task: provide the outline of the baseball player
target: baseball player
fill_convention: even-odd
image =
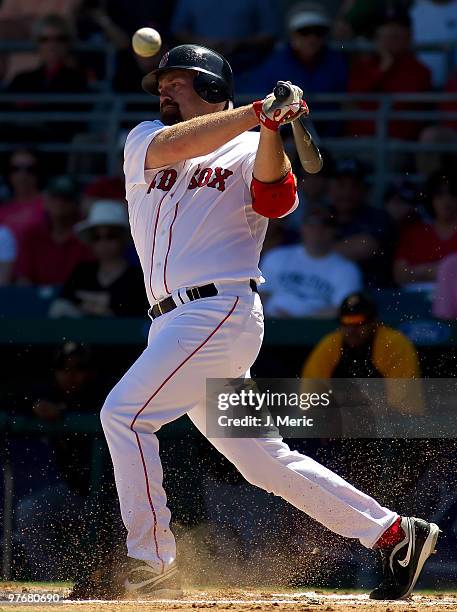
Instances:
[[[198,45],[181,45],[165,53],[158,67],[143,78],[143,89],[160,98],[161,121],[143,121],[129,133],[125,147],[125,178],[131,231],[142,266],[152,321],[146,349],[107,396],[100,416],[112,458],[123,520],[128,531],[127,543],[129,562],[125,586],[130,595],[179,597],[175,541],[171,531],[156,434],[161,426],[187,413],[196,427],[205,435],[205,379],[249,377],[249,369],[257,357],[263,338],[263,314],[257,286],[261,279],[258,261],[269,218],[283,217],[294,210],[298,203],[295,181],[278,131],[281,125],[309,113],[300,88],[289,83],[291,94],[279,103],[273,96],[233,110],[233,75],[229,64],[220,54]],[[379,549],[384,557],[384,580],[370,595],[377,599],[395,599],[409,595],[427,558],[434,550],[439,528],[420,519],[398,516],[311,459],[291,450],[281,439],[246,439],[218,438],[209,441],[232,462],[249,482],[282,497],[339,535],[358,539],[366,547]],[[309,147],[309,169],[321,167],[314,145]],[[260,125],[260,132],[249,131]]]

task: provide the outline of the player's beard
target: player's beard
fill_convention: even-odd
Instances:
[[[162,105],[160,109],[160,113],[161,119],[163,124],[168,125],[173,125],[179,122],[183,121],[183,119],[178,105],[174,103],[167,103]]]

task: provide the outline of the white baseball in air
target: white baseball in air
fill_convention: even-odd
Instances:
[[[162,42],[159,32],[152,28],[148,27],[139,28],[133,35],[132,40],[132,46],[135,53],[142,57],[151,57],[155,55],[160,51]]]

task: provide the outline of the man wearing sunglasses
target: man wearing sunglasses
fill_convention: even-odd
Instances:
[[[82,93],[87,92],[88,86],[87,76],[79,66],[72,52],[72,31],[68,22],[62,16],[50,14],[37,21],[33,38],[37,48],[37,66],[33,69],[18,73],[8,85],[7,91],[11,93],[26,94],[59,94]],[[39,125],[27,123],[25,127],[19,123],[11,126],[12,133],[10,139],[15,141],[26,142],[36,142],[61,140],[65,141],[70,139],[82,126],[74,122],[47,123],[43,122]],[[75,111],[82,110],[81,103],[74,102],[54,104],[50,101],[46,104],[26,101],[18,101],[15,105],[16,109],[24,112],[28,110],[59,111]]]
[[[348,68],[346,60],[341,52],[331,49],[327,44],[327,38],[331,25],[330,19],[323,8],[317,3],[303,3],[292,9],[287,18],[288,41],[276,48],[258,68],[240,76],[236,90],[248,93],[265,91],[272,83],[280,79],[286,79],[298,84],[307,93],[321,93],[344,92],[346,88],[348,75]],[[318,108],[313,104],[313,111]]]
[[[84,74],[75,64],[71,54],[72,34],[70,26],[64,18],[57,15],[49,15],[39,19],[35,27],[34,40],[37,46],[37,53],[38,65],[35,69],[17,74],[9,85],[8,90],[12,92],[39,93],[53,92],[64,93],[84,92],[87,88],[87,80]]]
[[[21,241],[17,266],[18,283],[28,285],[60,285],[64,283],[78,264],[83,261],[89,261],[94,257],[88,247],[75,235],[74,230],[75,223],[79,220],[79,196],[77,186],[73,180],[66,176],[59,176],[50,180],[45,190],[44,205],[45,215],[43,219],[27,228]]]

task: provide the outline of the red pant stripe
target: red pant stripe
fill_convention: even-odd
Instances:
[[[239,301],[239,297],[237,297],[229,312],[201,344],[176,367],[173,371],[162,383],[150,397],[136,414],[130,426],[131,431],[135,433],[144,472],[147,495],[153,518],[153,537],[157,556],[162,564],[162,572],[164,568],[164,563],[159,554],[157,536],[157,518],[152,499],[146,464],[139,436],[137,432],[134,428],[136,421],[140,415],[154,398],[174,375],[201,349],[205,346],[208,342],[217,332],[233,313]]]

